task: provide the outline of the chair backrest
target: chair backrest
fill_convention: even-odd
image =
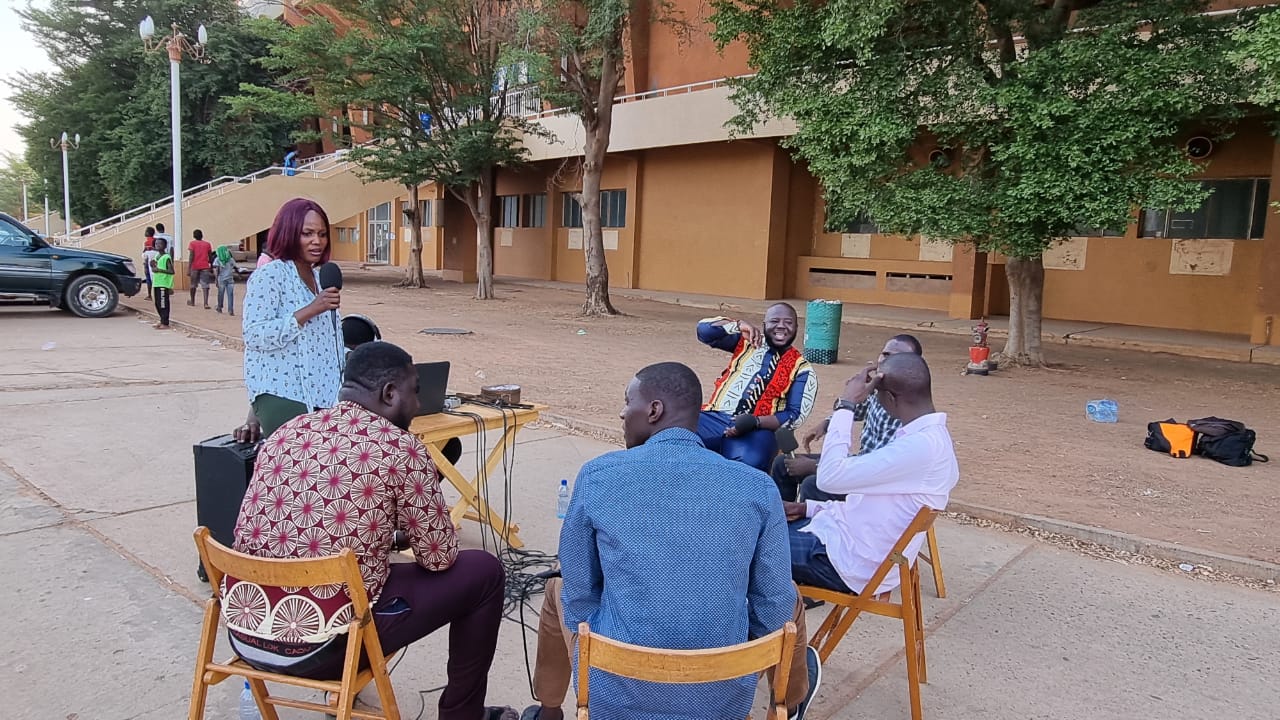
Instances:
[[[925,505],[918,512],[888,553],[859,594],[860,597],[873,597],[891,570],[898,564],[904,573],[916,559],[914,557],[908,558],[904,553],[907,546],[916,536],[928,531],[935,521],[939,511]]]
[[[701,683],[735,679],[776,667],[774,687],[787,687],[797,632],[795,625],[789,622],[781,629],[759,639],[728,647],[694,650],[674,650],[647,648],[622,642],[592,633],[588,623],[580,623],[578,632],[579,664],[578,705],[585,708],[588,701],[588,667],[631,679],[674,684]]]
[[[194,538],[214,595],[221,600],[223,577],[229,575],[237,580],[271,587],[305,587],[344,584],[352,604],[353,617],[368,618],[369,603],[354,550],[345,547],[338,555],[315,558],[291,559],[260,558],[235,551],[213,540],[208,529],[202,526],[195,529]]]

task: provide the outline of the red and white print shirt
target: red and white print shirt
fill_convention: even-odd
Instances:
[[[235,527],[234,549],[257,557],[294,558],[328,556],[350,546],[356,554],[370,602],[377,602],[389,574],[389,557],[396,528],[406,531],[418,565],[433,572],[450,568],[457,555],[457,537],[439,483],[437,471],[423,444],[414,436],[354,402],[345,402],[297,417],[281,427],[264,442]],[[253,634],[281,639],[281,634],[267,629],[273,625],[269,621]],[[321,597],[333,595],[329,588],[317,588]]]

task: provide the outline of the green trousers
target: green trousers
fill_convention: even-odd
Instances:
[[[279,427],[296,417],[311,411],[304,403],[269,394],[260,394],[252,401],[252,408],[261,425],[263,438],[270,437]]]

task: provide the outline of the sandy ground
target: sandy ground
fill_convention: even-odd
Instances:
[[[1271,509],[1280,505],[1280,464],[1233,468],[1199,458],[1177,460],[1143,448],[1147,421],[1215,415],[1241,420],[1259,432],[1258,451],[1280,453],[1280,368],[1131,351],[1059,346],[1047,349],[1058,370],[1003,370],[989,377],[962,376],[969,341],[961,337],[919,331],[933,373],[936,405],[948,414],[963,474],[954,498],[1018,512],[1043,515],[1211,550],[1273,561],[1280,557],[1280,534],[1271,529]],[[657,302],[617,299],[623,317],[588,319],[577,316],[580,293],[500,282],[497,301],[474,301],[472,287],[433,280],[428,290],[392,288],[400,272],[385,268],[348,272],[342,312],[366,314],[378,323],[385,338],[406,348],[419,360],[451,360],[451,388],[475,393],[482,384],[518,383],[525,399],[549,404],[555,413],[615,428],[624,386],[637,369],[655,361],[680,360],[699,372],[707,389],[726,363],[727,354],[698,344],[693,333],[696,320],[717,312]],[[821,388],[813,422],[822,418],[846,379],[877,354],[891,330],[844,325],[839,364],[817,367]],[[185,294],[175,297],[173,318],[232,335],[239,335],[239,319],[187,306]],[[1093,424],[1084,413],[1085,402],[1105,396],[1119,401],[1119,424]],[[461,327],[471,334],[451,336],[418,334],[425,327]],[[759,319],[729,303],[722,314]],[[150,307],[141,295],[127,302],[139,307]]]

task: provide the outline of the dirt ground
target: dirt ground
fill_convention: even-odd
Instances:
[[[1259,432],[1258,451],[1280,455],[1280,368],[1130,351],[1054,345],[1047,352],[1059,370],[1003,370],[989,377],[962,376],[968,345],[966,337],[918,331],[933,372],[935,404],[948,415],[963,475],[952,497],[965,501],[1112,529],[1151,538],[1271,561],[1280,559],[1280,532],[1275,531],[1272,510],[1280,505],[1280,462],[1237,469],[1199,458],[1177,460],[1143,448],[1147,421],[1215,415],[1241,420]],[[385,338],[406,348],[418,360],[451,360],[451,388],[476,393],[482,384],[518,383],[526,400],[549,404],[555,413],[615,428],[624,386],[637,369],[655,361],[680,360],[697,370],[707,389],[726,363],[728,355],[697,343],[694,323],[717,312],[651,301],[614,299],[624,317],[593,319],[577,317],[580,292],[499,283],[497,301],[476,302],[472,287],[432,280],[430,289],[412,290],[390,287],[400,274],[394,269],[350,270],[343,294],[343,312],[366,314],[379,325]],[[892,330],[844,325],[839,364],[816,366],[821,389],[812,422],[823,418],[846,379],[876,355]],[[184,293],[174,298],[173,318],[238,337],[240,319],[186,306]],[[1118,400],[1119,424],[1096,424],[1085,417],[1085,401],[1106,397]],[[418,334],[425,327],[462,327],[472,334],[448,336]],[[141,295],[127,302],[142,308],[150,305]],[[228,429],[241,420],[228,417]]]

